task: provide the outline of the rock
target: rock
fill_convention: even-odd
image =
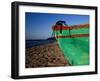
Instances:
[[[49,43],[51,44],[36,46],[31,48],[27,48],[26,51],[26,62],[25,67],[28,68],[45,67],[52,67],[56,66],[54,67],[61,66],[69,66],[68,60],[65,59],[62,52],[57,43]]]

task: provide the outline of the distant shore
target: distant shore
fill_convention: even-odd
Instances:
[[[57,43],[58,42],[55,42],[53,43],[42,45],[37,46],[29,48],[26,48],[26,62],[25,67],[28,68],[43,67],[52,67],[65,66],[69,66],[69,64],[67,60],[65,59],[63,54]]]
[[[36,39],[38,40],[34,39],[30,40],[26,40],[26,48],[30,48],[36,46],[42,45],[46,45],[52,43],[57,42],[55,38],[56,37],[50,37],[46,39]]]

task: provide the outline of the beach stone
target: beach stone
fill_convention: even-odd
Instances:
[[[52,67],[65,66],[69,66],[69,64],[68,60],[65,59],[63,54],[57,43],[49,43],[51,44],[42,45],[29,48],[26,49],[26,53],[25,66],[26,68],[30,68],[45,67]]]

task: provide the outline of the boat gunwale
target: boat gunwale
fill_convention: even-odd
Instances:
[[[62,29],[63,30],[70,30],[83,28],[89,28],[90,27],[89,24],[84,24],[86,25],[79,25],[67,26],[54,26],[51,28],[55,31]],[[62,28],[61,29],[61,27],[62,27]]]

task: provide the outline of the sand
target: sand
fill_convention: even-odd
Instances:
[[[68,60],[65,59],[63,54],[57,43],[57,42],[53,43],[52,43],[44,45],[37,46],[29,48],[26,49],[26,62],[25,67],[28,68],[44,67],[52,67],[65,66],[69,66]]]

